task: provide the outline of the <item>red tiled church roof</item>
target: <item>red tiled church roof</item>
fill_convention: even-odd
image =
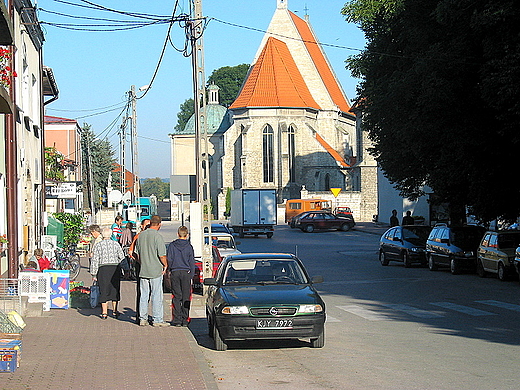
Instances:
[[[334,103],[338,106],[341,111],[346,112],[350,112],[350,107],[332,71],[332,70],[316,40],[307,22],[291,12],[289,13],[318,71]]]
[[[339,153],[328,144],[318,133],[314,131],[314,134],[316,139],[320,144],[331,156],[336,162],[339,166],[345,168],[350,167],[350,165],[346,163]]]
[[[254,65],[239,95],[229,109],[247,107],[308,107],[320,109],[320,106],[316,103],[302,77],[286,44],[275,38],[269,37],[257,61]]]

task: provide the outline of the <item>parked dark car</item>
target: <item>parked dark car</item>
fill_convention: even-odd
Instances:
[[[482,277],[485,277],[487,273],[497,274],[498,279],[503,281],[516,274],[514,263],[516,249],[520,244],[520,231],[503,231],[499,232],[491,231],[486,232],[481,242],[478,250],[477,267],[477,274]]]
[[[464,270],[470,270],[474,272],[476,268],[477,251],[482,238],[486,230],[482,227],[478,226],[468,226],[450,227],[445,224],[439,224],[433,228],[428,238],[426,245],[426,252],[429,268],[432,272],[440,266],[449,267],[452,274],[457,274]]]
[[[389,229],[380,237],[379,258],[382,265],[385,266],[389,264],[389,261],[396,261],[403,262],[405,267],[409,267],[414,263],[419,263],[426,266],[427,262],[425,253],[426,241],[432,229],[431,227],[422,225],[407,225],[403,226],[396,226]]]
[[[226,225],[219,223],[212,223],[211,226],[211,232],[214,233],[225,233],[232,234],[232,231]]]
[[[344,206],[340,206],[335,209],[335,213],[337,216],[344,215],[348,215],[352,216],[352,212],[350,208],[351,207]]]
[[[519,276],[519,281],[520,279],[520,246],[518,246],[515,252],[514,265],[515,268],[517,273]]]
[[[203,289],[203,285],[202,270],[203,267],[200,258],[196,258],[195,264],[196,266],[192,281],[192,291],[195,293],[202,293]],[[217,247],[213,246],[212,245],[213,268],[213,272],[215,273],[222,260],[220,253]],[[171,286],[171,282],[169,272],[166,272],[163,277],[163,292],[172,292]]]
[[[304,212],[296,218],[294,223],[295,227],[299,228],[303,231],[309,233],[319,229],[335,229],[344,231],[348,231],[355,225],[354,218],[350,215],[336,216],[334,213],[321,211]]]
[[[325,304],[312,284],[320,282],[324,279],[317,276],[311,280],[300,260],[292,254],[276,254],[259,253],[231,256],[223,261],[217,271],[216,278],[204,279],[204,284],[209,286],[206,307],[209,335],[214,338],[216,350],[226,350],[229,341],[236,340],[269,339],[309,339],[312,347],[319,348],[324,347]]]

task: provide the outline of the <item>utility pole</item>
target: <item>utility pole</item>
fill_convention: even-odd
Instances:
[[[203,277],[212,277],[213,265],[211,246],[210,200],[209,177],[208,145],[206,111],[206,98],[203,43],[204,21],[202,10],[202,0],[193,0],[192,4],[190,26],[192,54],[193,88],[194,88],[195,150],[196,175],[197,183],[197,201],[201,204],[202,210],[202,226],[201,226]],[[204,238],[204,232],[208,232],[209,236],[207,242]]]
[[[125,118],[120,128],[120,145],[121,149],[120,162],[120,170],[121,168],[120,174],[121,172],[120,183],[121,192],[123,195],[126,191],[125,184],[125,163],[126,157],[125,153],[126,135],[126,121],[127,119]]]
[[[134,196],[135,202],[137,209],[137,214],[136,227],[140,227],[140,206],[139,197],[140,187],[138,171],[138,154],[137,131],[137,121],[136,102],[137,98],[136,96],[135,85],[132,84],[130,93],[131,103],[131,138],[132,160],[132,170],[134,181]]]

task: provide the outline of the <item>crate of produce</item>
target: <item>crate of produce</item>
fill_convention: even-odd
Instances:
[[[16,369],[18,365],[17,351],[15,350],[0,350],[0,372],[14,372]]]
[[[84,287],[83,284],[75,287],[70,290],[70,306],[73,308],[79,308],[77,309],[86,308],[90,308],[90,287]]]

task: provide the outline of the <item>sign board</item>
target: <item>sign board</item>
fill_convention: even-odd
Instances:
[[[77,191],[77,182],[63,182],[58,184],[55,186],[46,186],[46,198],[51,199],[72,199],[76,198],[78,194]]]
[[[330,190],[334,196],[335,197],[337,197],[341,191],[341,188],[330,188]]]

